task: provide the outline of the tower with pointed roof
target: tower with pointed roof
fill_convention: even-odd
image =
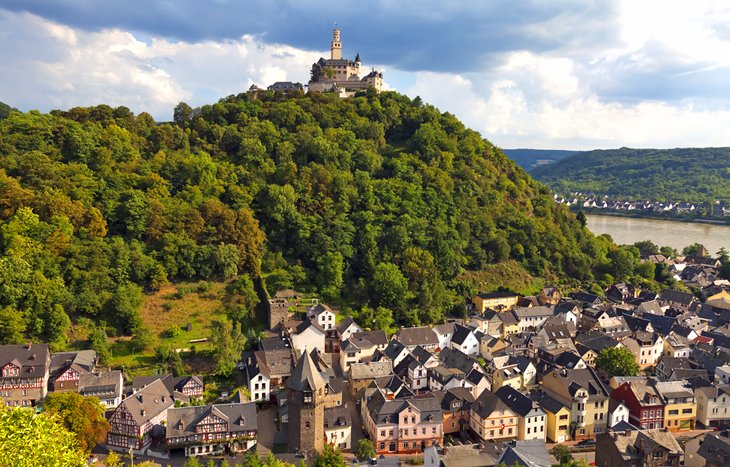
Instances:
[[[325,436],[324,429],[324,405],[326,393],[326,382],[315,365],[309,353],[305,351],[301,356],[292,374],[287,382],[287,400],[289,407],[289,451],[294,452],[299,452],[312,454],[316,451],[322,451],[324,447]]]
[[[329,60],[323,57],[313,64],[311,70],[311,79],[308,85],[309,92],[327,92],[340,89],[344,92],[343,97],[353,94],[357,91],[361,91],[373,88],[380,92],[383,84],[383,76],[381,72],[373,70],[364,77],[360,76],[362,62],[358,51],[355,60],[345,59],[342,54],[342,40],[340,30],[335,27],[330,45],[330,56]]]

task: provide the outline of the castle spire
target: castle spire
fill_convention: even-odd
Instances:
[[[331,59],[338,60],[342,59],[342,45],[340,35],[340,31],[336,26],[333,30],[333,38],[331,44]]]
[[[355,63],[357,64],[361,63],[361,61],[360,57],[359,52],[356,54]]]

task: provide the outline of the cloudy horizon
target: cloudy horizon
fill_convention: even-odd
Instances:
[[[344,56],[352,58],[359,52],[366,68],[382,69],[387,87],[452,113],[499,147],[579,150],[628,146],[656,148],[730,146],[730,135],[725,128],[730,118],[730,6],[721,2],[627,1],[486,2],[472,5],[454,1],[427,1],[405,4],[382,0],[375,2],[274,1],[175,1],[1,0],[0,5],[0,63],[5,71],[0,78],[0,101],[25,111],[35,109],[43,111],[100,104],[125,105],[136,113],[149,112],[158,120],[170,120],[174,106],[181,100],[196,107],[245,90],[253,83],[264,86],[277,81],[308,82],[310,65],[321,56],[327,57],[334,20],[342,31]]]

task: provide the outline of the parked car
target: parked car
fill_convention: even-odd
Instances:
[[[586,439],[576,444],[576,447],[591,447],[596,446],[596,440],[594,439]]]

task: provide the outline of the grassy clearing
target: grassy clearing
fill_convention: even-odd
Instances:
[[[161,346],[171,346],[176,349],[182,349],[186,362],[189,360],[196,371],[204,369],[208,360],[204,355],[211,350],[209,342],[190,343],[191,340],[209,338],[211,322],[224,317],[223,302],[225,283],[182,283],[166,286],[155,293],[147,296],[141,310],[142,319],[152,333],[153,343],[146,352],[134,354],[129,347],[129,336],[111,339],[112,358],[109,366],[116,367],[123,366],[132,373],[142,374],[151,371],[155,366],[154,350]],[[187,323],[191,323],[191,331],[187,330]]]
[[[500,287],[507,288],[523,295],[533,295],[538,293],[544,286],[544,280],[530,275],[524,267],[515,261],[510,260],[490,265],[479,271],[465,271],[459,278],[471,284],[477,292],[487,292],[496,290]]]

